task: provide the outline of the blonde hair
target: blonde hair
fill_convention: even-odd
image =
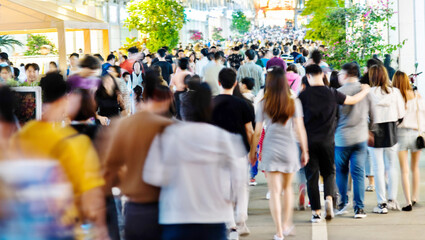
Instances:
[[[410,80],[406,73],[405,73],[401,71],[396,71],[393,78],[392,86],[398,88],[400,91],[402,95],[405,102],[406,104],[407,102],[407,93],[408,91],[412,91],[412,87],[410,83]]]

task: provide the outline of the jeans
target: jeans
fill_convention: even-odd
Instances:
[[[367,147],[367,156],[365,164],[365,171],[366,177],[373,177],[375,175],[374,172],[373,164],[374,160],[374,151],[372,147]]]
[[[127,202],[125,206],[125,240],[157,240],[161,239],[161,227],[158,222],[159,214],[159,208],[158,203],[148,203],[144,204],[140,203]]]
[[[398,175],[396,167],[398,160],[398,144],[394,145],[394,146],[386,148],[374,148],[375,157],[374,161],[375,179],[376,191],[378,203],[387,203],[386,192],[386,185],[385,176],[388,175],[388,200],[396,200],[398,188]]]
[[[227,231],[226,227],[224,223],[220,224],[180,224],[166,225],[162,225],[163,231],[162,240],[196,240],[200,239],[205,240],[227,240]]]
[[[367,156],[367,146],[366,142],[362,142],[351,146],[343,147],[335,147],[335,155],[336,177],[336,182],[340,193],[341,199],[341,203],[348,204],[347,190],[348,186],[348,175],[350,171],[353,181],[353,195],[354,209],[364,209],[365,179],[365,160]]]
[[[254,166],[250,166],[250,171],[251,179],[253,179],[257,176],[258,172],[258,162],[257,160]]]
[[[106,210],[107,208],[106,215],[106,219],[109,236],[111,240],[120,240],[120,235],[118,219],[118,215],[115,200],[113,196],[107,196],[106,199]]]
[[[320,210],[321,208],[319,186],[319,174],[323,177],[324,185],[324,196],[330,196],[334,197],[335,181],[335,170],[334,159],[335,155],[334,150],[334,142],[330,143],[324,142],[318,142],[316,143],[310,143],[309,146],[310,159],[308,163],[305,168],[305,172],[307,181],[307,188],[312,210]]]

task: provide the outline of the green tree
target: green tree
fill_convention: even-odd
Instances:
[[[43,45],[44,46],[50,46],[51,50],[50,51],[51,53],[56,54],[57,52],[55,45],[45,36],[43,35],[35,35],[29,34],[27,39],[27,43],[26,46],[28,47],[27,51],[23,54],[26,56],[36,55],[40,55],[40,51]]]
[[[219,28],[215,27],[213,29],[212,39],[215,41],[224,41],[225,39],[221,34],[223,30],[222,28],[218,27]]]
[[[133,0],[127,4],[127,8],[129,15],[125,22],[126,25],[130,30],[135,29],[148,36],[147,47],[150,51],[155,52],[161,47],[166,46],[172,48],[176,47],[179,41],[179,32],[186,21],[186,16],[184,12],[184,8],[178,1],[172,0]]]
[[[345,33],[345,25],[344,0],[310,0],[306,2],[306,4],[302,16],[312,15],[314,17],[306,26],[308,30],[306,34],[306,39],[310,39],[316,41],[324,41],[331,44],[339,41],[339,42],[344,40],[346,36]]]
[[[4,47],[8,49],[14,49],[14,45],[23,46],[23,45],[20,41],[16,40],[11,37],[7,35],[0,35],[0,47]],[[1,53],[1,49],[0,51]]]
[[[243,12],[239,10],[233,13],[232,16],[231,30],[238,32],[239,34],[243,34],[247,32],[248,32],[251,26],[251,22],[248,20]]]

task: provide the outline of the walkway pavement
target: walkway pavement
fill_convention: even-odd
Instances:
[[[375,192],[366,192],[365,199],[365,209],[368,216],[364,219],[353,219],[354,214],[351,207],[348,214],[344,216],[336,216],[335,219],[317,224],[310,223],[311,213],[310,209],[294,212],[294,221],[296,228],[296,236],[285,237],[285,239],[293,240],[300,239],[305,240],[309,239],[314,240],[355,240],[359,239],[366,240],[378,240],[382,239],[389,240],[425,240],[425,155],[421,160],[421,176],[420,197],[419,202],[412,212],[391,211],[385,215],[380,215],[372,213],[372,209],[376,204],[376,196]],[[257,178],[258,185],[250,188],[249,218],[247,224],[251,231],[251,235],[247,237],[241,238],[241,240],[272,240],[275,233],[273,221],[269,209],[268,202],[265,198],[267,191],[267,185],[263,174],[261,172]],[[404,206],[405,202],[401,185],[400,184],[398,194],[398,200],[400,205]],[[297,187],[293,190],[297,193]]]

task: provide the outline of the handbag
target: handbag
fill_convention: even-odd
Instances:
[[[417,109],[417,116],[418,130],[418,134],[419,134],[416,140],[416,145],[418,149],[421,149],[425,148],[425,141],[422,132],[420,123],[419,114],[419,103],[418,98],[419,97],[415,96],[416,97]]]

